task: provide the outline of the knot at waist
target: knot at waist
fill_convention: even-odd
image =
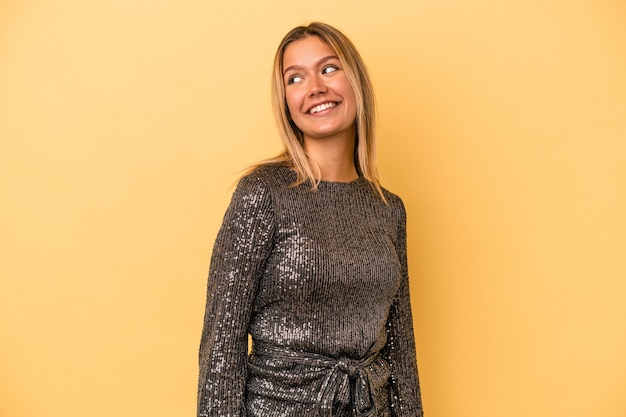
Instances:
[[[341,357],[337,362],[337,366],[340,370],[348,375],[350,379],[355,379],[358,375],[359,370],[358,369],[359,363],[355,363],[346,357]]]
[[[373,352],[361,359],[353,359],[346,356],[335,358],[316,353],[297,351],[277,346],[260,343],[254,343],[253,357],[270,361],[275,360],[305,367],[312,370],[323,370],[318,374],[320,379],[319,384],[315,384],[317,392],[311,393],[311,400],[319,405],[321,417],[332,417],[337,405],[353,407],[357,417],[373,417],[377,415],[376,402],[374,398],[376,392],[384,389],[391,375],[390,366],[377,352]]]

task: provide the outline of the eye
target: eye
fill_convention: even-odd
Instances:
[[[293,75],[289,77],[288,76],[287,82],[288,86],[290,84],[301,82],[303,78],[299,75]]]
[[[327,74],[338,70],[339,69],[337,65],[332,64],[325,66],[322,70],[322,74]]]

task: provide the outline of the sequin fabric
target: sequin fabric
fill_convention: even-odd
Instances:
[[[401,199],[385,190],[388,205],[382,201],[367,180],[362,178],[348,183],[321,182],[316,192],[306,184],[294,187],[295,173],[285,166],[263,166],[240,180],[214,245],[209,272],[206,309],[200,348],[200,372],[198,390],[198,417],[419,417],[423,415],[416,362],[406,259],[406,215]],[[248,355],[248,334],[253,338],[252,352]]]

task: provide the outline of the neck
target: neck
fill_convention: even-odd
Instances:
[[[304,148],[312,162],[314,171],[319,168],[321,176],[321,180],[337,182],[349,182],[358,178],[358,174],[354,163],[355,141],[354,137],[336,138],[310,139],[305,138],[304,144]]]

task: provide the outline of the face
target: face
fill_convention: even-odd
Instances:
[[[310,36],[293,42],[286,47],[283,57],[283,78],[285,89],[287,106],[293,121],[303,134],[305,142],[312,140],[328,138],[343,138],[351,140],[355,139],[356,101],[355,96],[339,59],[333,50],[317,36]]]

